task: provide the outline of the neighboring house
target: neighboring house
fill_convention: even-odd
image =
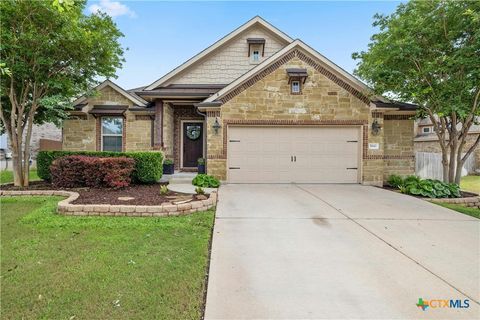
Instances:
[[[362,82],[301,41],[291,38],[258,16],[243,25],[153,83],[140,88],[125,90],[108,80],[97,87],[98,95],[94,97],[81,97],[75,102],[76,109],[64,124],[63,149],[68,150],[107,150],[122,151],[145,150],[163,150],[166,156],[173,159],[177,170],[195,171],[198,158],[206,158],[207,173],[229,182],[300,182],[381,184],[391,173],[410,174],[414,173],[414,153],[413,146],[415,105],[394,102],[373,94]]]
[[[58,127],[51,123],[46,123],[41,125],[33,125],[30,146],[31,157],[35,159],[38,152],[40,150],[41,140],[45,139],[49,140],[60,141],[62,140],[62,129]],[[6,133],[0,136],[0,157],[3,159],[6,153],[11,152],[9,147],[8,136]]]
[[[415,152],[434,153],[440,155],[441,153],[441,148],[438,139],[437,135],[434,130],[434,126],[429,118],[424,118],[416,121],[416,134],[414,140],[414,148]],[[467,137],[466,144],[463,150],[465,153],[473,145],[480,134],[480,125],[473,125],[470,129]],[[473,152],[472,156],[472,160],[473,166],[471,166],[470,171],[480,168],[480,149],[478,146]],[[441,162],[440,157],[436,157],[440,160],[437,160]]]

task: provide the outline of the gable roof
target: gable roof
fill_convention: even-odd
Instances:
[[[162,77],[151,84],[145,87],[144,90],[153,90],[160,86],[175,76],[211,53],[244,31],[253,26],[257,24],[262,26],[274,34],[281,39],[288,43],[292,42],[294,40],[259,16],[256,16],[250,20],[213,44],[168,73]]]
[[[340,67],[300,40],[297,39],[261,63],[210,97],[206,99],[203,103],[209,103],[220,100],[235,89],[239,87],[257,74],[266,69],[271,65],[280,60],[280,59],[296,49],[301,49],[319,61],[325,69],[336,77],[342,82],[350,86],[365,97],[367,94],[372,95],[372,90],[367,85]],[[380,96],[375,96],[373,100],[388,102],[385,98]],[[372,99],[367,98],[370,102]]]
[[[96,87],[94,89],[98,91],[99,91],[108,86],[110,87],[126,98],[134,103],[136,105],[145,107],[149,103],[137,95],[133,93],[133,94],[128,92],[110,80],[107,79],[100,84]],[[84,95],[75,100],[73,103],[74,107],[75,106],[83,103],[89,98]]]

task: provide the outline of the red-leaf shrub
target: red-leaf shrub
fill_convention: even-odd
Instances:
[[[53,184],[58,187],[72,188],[77,187],[101,187],[120,188],[128,186],[131,181],[131,176],[135,166],[135,161],[130,158],[121,157],[109,158],[102,158],[83,156],[75,156],[67,156],[56,159],[52,164],[50,168],[52,180]]]

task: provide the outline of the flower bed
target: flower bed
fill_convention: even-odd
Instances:
[[[36,196],[40,195],[53,196],[64,196],[69,198],[59,201],[57,212],[64,215],[85,216],[128,216],[145,217],[152,216],[157,217],[188,214],[199,211],[204,211],[215,206],[217,199],[217,192],[212,192],[208,198],[204,200],[195,200],[193,199],[176,203],[169,203],[161,205],[121,205],[99,204],[73,204],[80,196],[79,192],[63,190],[0,190],[0,196]]]

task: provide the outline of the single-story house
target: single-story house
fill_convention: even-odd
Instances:
[[[415,105],[391,101],[381,96],[374,95],[366,85],[300,40],[295,40],[257,16],[230,33],[156,81],[143,87],[125,90],[108,80],[97,87],[98,95],[91,97],[81,97],[75,101],[75,109],[64,123],[63,150],[109,150],[123,151],[146,150],[162,150],[168,158],[173,158],[176,170],[195,171],[198,158],[206,158],[206,172],[230,183],[358,183],[380,185],[391,173],[414,174],[414,123]]]

